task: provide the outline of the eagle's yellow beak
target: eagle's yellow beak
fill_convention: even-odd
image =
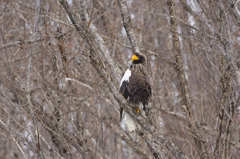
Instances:
[[[139,60],[139,57],[135,55],[133,55],[131,59],[133,61]]]

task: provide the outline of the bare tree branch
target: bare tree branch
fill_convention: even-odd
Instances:
[[[138,52],[140,51],[139,48],[136,43],[136,37],[134,33],[134,31],[132,27],[131,17],[128,9],[127,2],[129,1],[125,0],[117,0],[121,15],[122,21],[122,23],[126,32],[128,38],[130,43],[130,45],[132,48],[132,52],[135,53],[133,52]]]

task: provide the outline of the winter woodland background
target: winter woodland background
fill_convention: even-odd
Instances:
[[[240,96],[240,4],[239,0],[221,0],[217,1],[209,0],[67,0],[0,0],[0,150],[0,159],[30,158],[49,159],[53,158],[110,159],[170,158],[179,159],[237,159],[240,155]],[[139,117],[132,113],[118,92],[120,78],[128,65],[128,61],[134,49],[138,49],[142,53],[146,55],[148,60],[148,68],[153,94],[151,101],[151,110],[148,118]],[[134,136],[129,132],[122,129],[119,120],[119,110],[121,106],[126,107],[135,124],[141,126],[134,131]]]

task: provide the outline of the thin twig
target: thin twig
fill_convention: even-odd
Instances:
[[[140,51],[139,48],[136,43],[136,38],[134,33],[131,27],[132,23],[131,25],[131,18],[129,14],[127,3],[127,1],[125,0],[117,0],[121,15],[122,21],[122,23],[126,32],[127,36],[129,40],[132,51],[133,52],[137,52],[135,51],[139,52]]]

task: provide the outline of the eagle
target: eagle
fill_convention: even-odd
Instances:
[[[136,111],[138,113],[140,112],[139,105],[142,104],[143,106],[143,110],[146,111],[146,105],[148,105],[149,100],[152,94],[151,90],[151,86],[147,75],[146,66],[146,60],[145,56],[139,53],[134,53],[131,58],[130,65],[130,66],[125,72],[122,78],[120,83],[120,87],[119,91],[128,102],[137,106]],[[123,110],[120,110],[121,115]]]

